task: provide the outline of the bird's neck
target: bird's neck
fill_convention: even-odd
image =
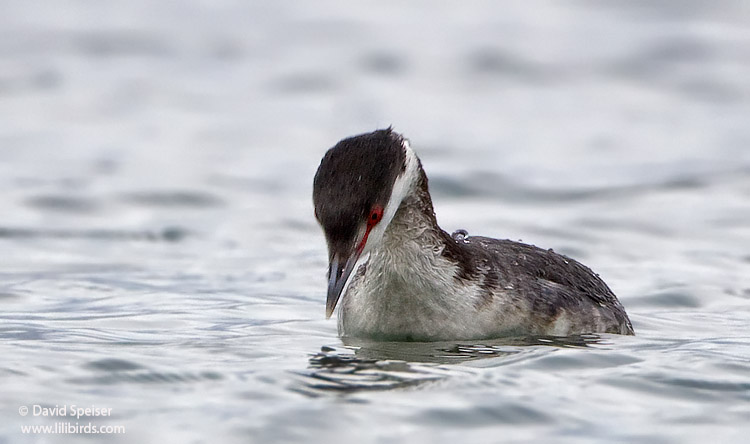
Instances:
[[[372,252],[370,258],[370,266],[378,267],[380,272],[388,274],[409,274],[416,267],[424,266],[425,259],[441,255],[447,244],[451,241],[450,236],[441,229],[437,222],[427,184],[427,178],[420,166],[417,177],[409,194],[405,197],[385,232],[382,241]]]
[[[368,262],[359,270],[343,303],[342,314],[339,318],[339,331],[342,336],[353,335],[363,335],[392,340],[429,340],[446,335],[467,336],[466,325],[473,325],[462,317],[453,317],[454,324],[445,324],[448,313],[473,313],[473,287],[462,284],[456,277],[460,269],[453,252],[459,245],[438,226],[427,186],[427,180],[420,168],[415,185],[404,199],[386,230],[380,243],[371,251]]]

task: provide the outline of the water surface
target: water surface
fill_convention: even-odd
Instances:
[[[329,1],[306,4],[227,2],[51,2],[8,1],[0,15],[0,433],[0,442],[457,442],[615,442],[676,443],[743,442],[750,431],[750,87],[750,12],[744,2],[543,2],[532,5],[487,3],[381,2],[352,6]],[[598,271],[619,297],[633,321],[636,337],[508,338],[494,341],[423,344],[341,342],[334,320],[324,320],[326,252],[323,237],[312,216],[311,181],[323,152],[340,138],[390,125],[409,136],[429,175],[438,218],[445,229],[528,242],[572,256]],[[19,415],[19,407],[74,405],[112,408],[112,417],[85,417],[77,422],[126,427],[122,435],[23,435],[23,426],[54,424],[59,418]]]

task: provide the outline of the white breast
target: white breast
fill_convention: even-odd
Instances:
[[[523,324],[522,317],[502,294],[495,294],[490,305],[482,303],[482,289],[476,284],[467,284],[455,278],[458,269],[454,263],[442,256],[442,250],[425,246],[436,245],[437,241],[430,242],[423,238],[430,233],[409,240],[399,239],[398,248],[389,248],[387,235],[383,246],[372,251],[363,273],[357,273],[345,294],[339,312],[339,334],[343,337],[361,337],[385,340],[417,340],[426,341],[481,338],[508,332]]]

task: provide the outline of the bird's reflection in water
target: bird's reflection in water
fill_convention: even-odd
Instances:
[[[594,345],[606,345],[598,334],[561,337],[544,336],[507,338],[478,342],[433,342],[429,343],[411,342],[375,342],[345,339],[343,347],[323,346],[320,351],[310,357],[308,369],[298,373],[302,379],[291,390],[313,396],[321,396],[327,393],[348,393],[366,390],[386,390],[413,386],[477,370],[472,366],[449,365],[490,358],[501,359],[521,357],[542,347],[567,348],[584,348]],[[502,361],[495,364],[502,366]]]

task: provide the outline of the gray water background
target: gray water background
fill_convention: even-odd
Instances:
[[[0,9],[0,443],[51,442],[550,442],[741,443],[750,437],[750,5],[745,1],[403,2],[80,1],[40,2],[5,0]],[[532,338],[436,344],[342,344],[334,320],[324,320],[326,255],[323,237],[312,216],[311,181],[323,152],[340,138],[390,125],[410,138],[429,176],[439,222],[446,229],[528,242],[572,256],[598,271],[629,311],[637,337]],[[80,423],[126,426],[122,435],[24,435],[21,426],[53,424],[58,418],[19,415],[20,406],[78,405],[111,408],[113,416],[83,418]]]

